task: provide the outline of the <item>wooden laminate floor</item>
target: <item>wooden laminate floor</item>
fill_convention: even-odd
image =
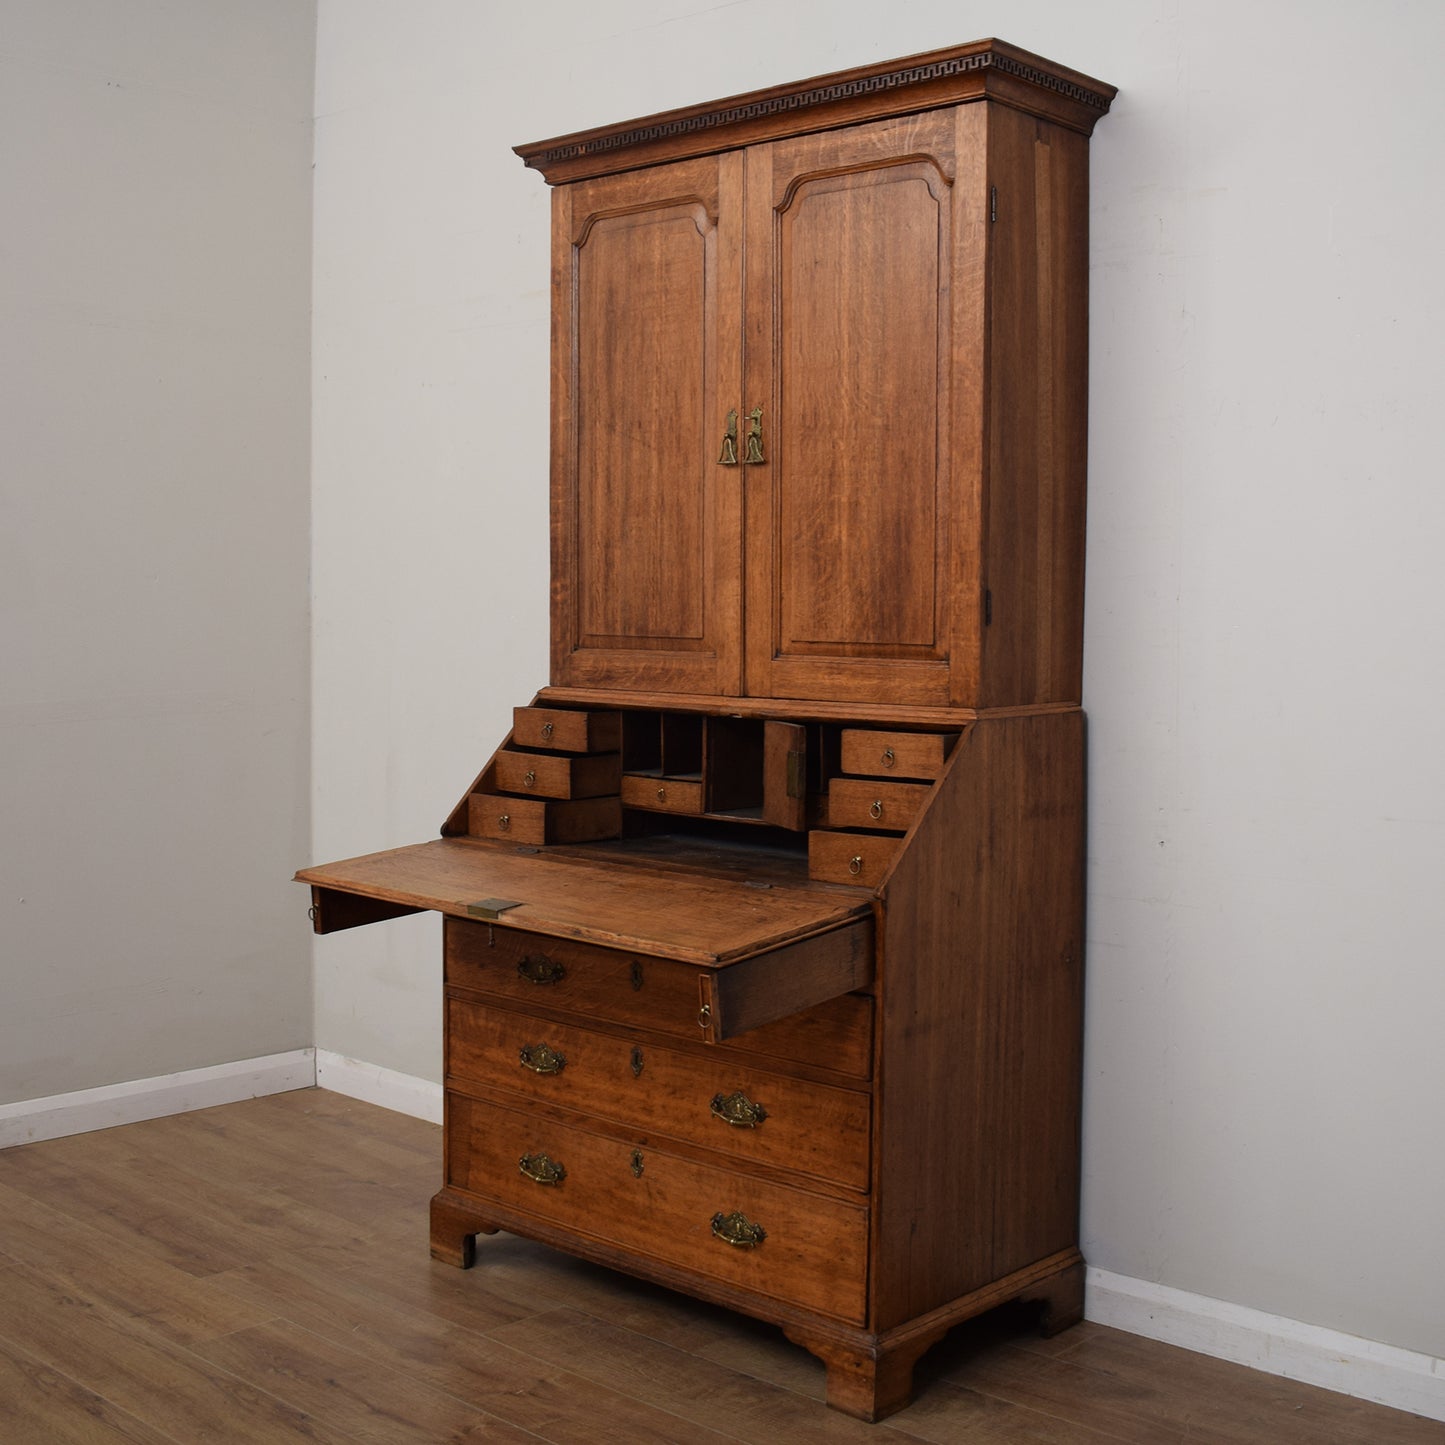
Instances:
[[[1445,1426],[1086,1323],[1049,1342],[1007,1314],[958,1329],[920,1364],[914,1405],[872,1428],[825,1410],[823,1368],[772,1328],[503,1235],[479,1239],[479,1265],[465,1273],[429,1260],[426,1204],[440,1177],[440,1130],[327,1092],[307,1090],[0,1152],[0,1441],[13,1445],[83,1442],[334,1442],[343,1445],[470,1441],[704,1445],[708,1442],[1016,1445],[1020,1442],[1271,1445],[1442,1445]]]

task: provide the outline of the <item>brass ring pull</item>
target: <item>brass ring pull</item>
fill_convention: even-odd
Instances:
[[[744,459],[744,464],[749,465],[764,463],[762,423],[763,410],[761,406],[756,406],[749,414],[750,425],[746,440]]]
[[[519,1052],[519,1061],[521,1065],[540,1075],[557,1075],[564,1069],[566,1062],[565,1056],[544,1042],[522,1047]]]
[[[662,802],[666,801],[666,790],[664,786],[659,786],[656,791],[656,795],[657,801]]]
[[[533,984],[542,985],[550,985],[560,983],[566,974],[565,966],[546,955],[527,955],[516,965],[519,976]]]
[[[753,1128],[767,1119],[769,1113],[762,1105],[751,1102],[741,1090],[728,1095],[717,1094],[712,1098],[709,1108],[712,1115],[733,1127]]]
[[[737,429],[738,415],[737,408],[729,409],[725,432],[718,461],[718,465],[733,466],[738,465],[737,446]]]
[[[856,855],[849,859],[848,870],[850,874],[856,876],[861,873],[863,862],[861,855]]]
[[[501,831],[509,831],[510,827],[511,819],[509,814],[504,813],[498,816],[498,826]]]
[[[541,736],[544,741],[550,741],[553,735],[554,729],[554,722],[548,721],[543,726],[541,730]]]
[[[518,1162],[519,1173],[541,1185],[558,1185],[566,1179],[566,1168],[559,1162],[552,1161],[545,1153],[523,1155]]]
[[[882,800],[874,800],[870,807],[869,812],[871,817],[876,820],[882,818],[884,810],[884,805]]]
[[[699,1010],[697,1020],[699,1027],[706,1031],[709,1027],[711,1018],[711,1008],[710,1004],[703,1004]]]
[[[890,769],[895,765],[895,754],[893,749],[890,747],[885,749],[882,755],[881,760],[883,767]]]
[[[761,1225],[751,1223],[741,1211],[734,1211],[725,1215],[720,1211],[711,1218],[711,1232],[717,1238],[734,1247],[750,1249],[756,1247],[766,1239],[766,1232]]]
[[[536,777],[535,770],[530,769],[524,774],[523,781],[524,787],[529,788],[535,787]]]

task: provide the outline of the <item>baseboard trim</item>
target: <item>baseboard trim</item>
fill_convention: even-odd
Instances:
[[[1438,1420],[1445,1420],[1445,1360],[1191,1293],[1091,1268],[1086,1273],[1085,1315],[1092,1321],[1259,1370]]]
[[[442,1122],[443,1089],[440,1084],[360,1061],[327,1050],[317,1049],[315,1053],[317,1086],[369,1103],[438,1124]]]
[[[18,1102],[0,1105],[0,1148],[68,1136],[315,1085],[315,1050],[307,1048],[287,1052]]]

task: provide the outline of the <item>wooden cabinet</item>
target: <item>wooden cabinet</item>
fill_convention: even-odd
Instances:
[[[1077,1246],[1083,906],[1083,718],[1079,710],[1085,445],[1087,138],[1112,89],[992,40],[521,148],[553,185],[553,669],[431,842],[302,871],[321,934],[428,908],[444,913],[446,1119],[443,1185],[432,1206],[436,1258],[471,1265],[477,1235],[507,1229],[772,1321],[827,1363],[829,1403],[871,1420],[908,1403],[914,1361],[953,1324],[1007,1300],[1037,1300],[1049,1331],[1081,1316],[1083,1265]]]

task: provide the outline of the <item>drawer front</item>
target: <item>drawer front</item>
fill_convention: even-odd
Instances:
[[[902,832],[908,830],[930,792],[930,785],[921,783],[899,783],[858,779],[834,778],[829,785],[827,811],[829,826],[883,829]]]
[[[752,1178],[740,1172],[698,1164],[636,1142],[610,1138],[487,1102],[447,1093],[447,1181],[450,1186],[673,1267],[859,1324],[865,1309],[867,1209]]]
[[[533,707],[514,708],[513,743],[522,748],[552,749],[572,753],[602,753],[619,751],[621,744],[621,713],[613,711],[580,711]]]
[[[617,793],[620,779],[620,755],[615,753],[579,757],[521,752],[503,749],[494,756],[495,786],[501,792],[556,798],[586,798]]]
[[[621,803],[616,797],[569,800],[534,799],[483,793],[471,794],[468,807],[468,831],[470,836],[532,844],[575,843],[619,837],[621,829]]]
[[[621,780],[621,797],[624,805],[647,810],[688,814],[700,814],[703,810],[703,788],[701,782],[637,775],[624,775]]]
[[[901,844],[901,838],[816,830],[809,833],[809,877],[818,881],[853,884],[865,887],[876,887],[881,883]]]
[[[841,769],[845,773],[871,777],[932,780],[940,776],[948,752],[955,739],[954,735],[844,729],[841,741]]]
[[[597,1019],[663,1034],[691,1043],[700,1041],[698,970],[686,964],[555,938],[544,938],[489,924],[444,919],[444,953],[447,984],[472,989],[513,1007],[563,1015],[582,1023]],[[849,993],[710,1047],[723,1051],[781,1059],[866,1080],[872,1072],[872,1000]]]
[[[781,1076],[751,1067],[743,1058],[700,1046],[690,1053],[658,1047],[638,1036],[631,1039],[452,998],[447,1003],[447,1065],[450,1078],[488,1088],[509,1090],[651,1134],[664,1135],[749,1160],[867,1190],[870,1094]]]

